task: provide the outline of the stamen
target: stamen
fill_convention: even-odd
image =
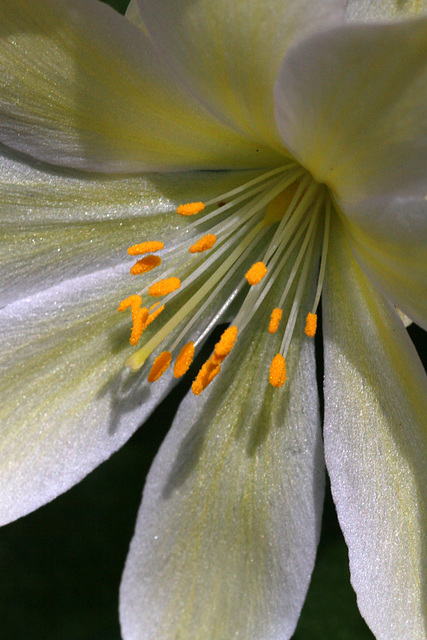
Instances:
[[[317,315],[312,313],[308,313],[306,320],[305,334],[309,337],[314,337],[316,333],[317,325]]]
[[[204,363],[192,385],[192,390],[195,395],[200,395],[204,389],[208,386],[220,371],[221,369],[221,365],[214,362],[211,355],[208,361]]]
[[[261,238],[266,233],[266,229],[261,222],[251,229],[251,230],[219,266],[212,275],[200,288],[177,312],[144,346],[130,356],[126,361],[126,365],[130,367],[133,371],[137,371],[144,363],[146,359],[150,354],[163,340],[182,320],[188,316],[205,296],[213,290],[215,286],[219,283],[219,289],[225,275],[229,273],[232,274],[231,268],[238,263],[240,259],[251,246],[255,239]],[[190,320],[190,327],[195,318],[203,311],[203,306]],[[196,272],[194,272],[186,281],[193,282]],[[209,304],[212,300],[213,292],[205,304]],[[205,264],[206,269],[210,264],[210,258],[209,257]],[[228,249],[228,242],[223,248]],[[182,334],[180,334],[179,341],[183,338]],[[189,328],[188,325],[185,334]]]
[[[177,213],[184,216],[189,216],[197,214],[204,210],[205,206],[204,202],[192,202],[194,203],[189,203],[178,206]]]
[[[193,341],[191,341],[185,345],[180,352],[175,362],[173,373],[175,378],[178,378],[184,375],[188,370],[192,363],[194,356],[195,346]]]
[[[257,284],[264,278],[267,273],[267,268],[263,262],[258,262],[252,265],[252,266],[245,275],[248,282],[252,286]]]
[[[175,277],[164,279],[157,282],[150,286],[148,294],[153,297],[158,297],[166,295],[180,288],[181,286],[181,282],[179,278]]]
[[[286,357],[294,329],[303,293],[307,280],[315,238],[315,232],[317,225],[318,217],[317,215],[323,200],[318,200],[313,211],[313,217],[308,230],[303,245],[309,237],[309,241],[305,258],[301,271],[294,299],[288,319],[287,326],[282,341],[280,349],[281,354]],[[283,300],[281,300],[280,307],[283,303]]]
[[[277,353],[274,357],[271,363],[269,374],[269,381],[272,386],[279,388],[282,386],[287,378],[286,375],[286,365],[285,360],[281,353]]]
[[[278,174],[286,171],[295,166],[296,162],[291,162],[286,165],[284,165],[261,175],[228,192],[225,193],[206,202],[206,206],[213,204],[229,199],[230,197],[242,192],[243,191]]]
[[[236,326],[229,326],[223,333],[219,341],[215,346],[214,351],[208,360],[204,363],[192,385],[192,390],[195,395],[199,395],[212,381],[219,372],[223,361],[233,348],[237,337],[238,330]]]
[[[150,383],[154,382],[159,379],[168,368],[171,362],[172,354],[167,351],[163,351],[154,361],[147,379]]]
[[[271,316],[268,330],[270,334],[275,334],[278,329],[282,317],[283,311],[283,310],[279,308],[275,308],[272,312]]]
[[[198,253],[203,252],[213,247],[217,240],[216,235],[212,234],[205,235],[189,248],[189,253]]]
[[[214,354],[222,361],[230,352],[234,346],[235,342],[237,338],[238,328],[235,326],[230,326],[225,330],[221,336],[220,340],[215,346],[214,350]]]
[[[138,295],[132,295],[120,302],[118,309],[119,313],[120,312],[130,307],[131,307],[132,314],[132,318],[136,314],[142,303],[142,298]]]
[[[131,334],[130,339],[130,344],[134,346],[136,345],[140,338],[147,325],[147,320],[149,316],[149,311],[145,307],[138,310],[133,321],[133,325]]]
[[[325,273],[329,239],[330,223],[331,207],[331,203],[329,199],[327,199],[325,210],[325,219],[324,226],[323,243],[321,255],[321,260],[318,279],[316,294],[311,313],[315,314],[319,303],[323,286],[324,278]]]
[[[164,243],[159,241],[147,241],[142,243],[133,245],[127,249],[129,255],[139,255],[147,253],[152,253],[160,250],[164,248]]]
[[[130,272],[131,275],[139,275],[150,271],[161,264],[161,257],[153,255],[148,256],[143,258],[139,260],[131,267]]]

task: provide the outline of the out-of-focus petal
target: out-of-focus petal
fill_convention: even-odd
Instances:
[[[425,180],[427,158],[427,18],[385,24],[352,25],[332,30],[308,38],[295,47],[283,63],[276,88],[276,114],[285,144],[320,182],[325,182],[332,190],[345,217],[355,253],[365,269],[392,301],[416,322],[427,327],[427,206]]]
[[[390,19],[399,19],[417,15],[427,11],[427,0],[394,0],[351,0],[346,3],[345,14],[347,20],[358,21],[376,21]]]
[[[287,640],[294,631],[312,571],[318,539],[323,493],[323,470],[313,345],[305,335],[299,321],[288,359],[288,379],[280,390],[268,383],[269,365],[281,339],[267,333],[269,310],[264,308],[254,319],[259,330],[240,337],[212,386],[200,396],[186,398],[150,471],[121,587],[121,621],[124,640],[151,640],[155,639],[218,640],[235,637],[258,640]]]
[[[261,140],[244,136],[208,113],[195,96],[183,86],[158,57],[150,41],[141,30],[103,3],[93,0],[2,0],[0,7],[0,140],[14,148],[51,163],[92,170],[115,171],[172,170],[195,168],[241,168],[274,164],[277,155],[263,147]]]
[[[161,53],[165,61],[191,93],[200,97],[208,110],[244,135],[260,140],[283,153],[283,145],[274,120],[273,89],[279,65],[289,46],[310,31],[340,22],[344,15],[344,1],[340,0],[273,0],[258,2],[251,0],[240,0],[236,3],[225,0],[159,0],[155,2],[139,0],[141,16],[157,50]]]
[[[359,609],[378,640],[412,640],[426,637],[427,604],[426,559],[427,532],[427,380],[419,359],[403,325],[392,307],[375,289],[354,259],[342,226],[337,224],[333,229],[323,301],[325,346],[325,453],[338,515],[349,549],[352,584],[356,591]]]

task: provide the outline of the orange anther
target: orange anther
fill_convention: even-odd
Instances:
[[[134,346],[136,345],[146,327],[146,323],[148,318],[148,309],[144,307],[145,308],[138,309],[133,320],[133,325],[130,339],[130,343]]]
[[[247,280],[250,285],[255,285],[259,283],[263,279],[267,273],[267,268],[263,262],[254,263],[245,275]]]
[[[204,202],[192,202],[194,203],[189,203],[181,205],[177,208],[177,213],[185,216],[194,215],[200,213],[205,207]]]
[[[149,255],[139,260],[131,267],[130,272],[131,275],[139,275],[150,271],[161,264],[161,257],[153,255]]]
[[[178,378],[184,375],[188,370],[193,360],[195,350],[194,343],[195,342],[191,341],[185,345],[180,352],[175,362],[174,367],[174,377]]]
[[[279,353],[273,358],[270,368],[269,375],[269,380],[272,386],[280,388],[284,383],[286,379],[286,365],[284,357]]]
[[[155,252],[160,250],[164,248],[164,243],[159,241],[147,241],[142,243],[133,245],[127,249],[129,255],[138,255]]]
[[[316,333],[317,325],[317,315],[312,313],[308,313],[306,320],[305,332],[308,337],[314,337]]]
[[[176,277],[172,277],[165,279],[161,280],[153,284],[149,289],[148,294],[154,297],[158,297],[166,295],[180,288],[182,282]]]
[[[200,239],[188,249],[190,253],[197,253],[205,251],[213,247],[217,239],[214,234],[207,234]]]
[[[268,331],[269,329],[269,333],[273,334],[277,332],[282,316],[283,312],[281,308],[276,308],[272,311],[269,326]]]
[[[204,389],[208,386],[219,372],[222,365],[214,363],[211,357],[204,363],[192,385],[192,390],[195,395],[200,395]]]
[[[154,382],[160,378],[170,365],[171,360],[172,356],[170,352],[164,350],[154,361],[147,379],[150,383]]]
[[[130,307],[131,307],[132,312],[132,316],[138,310],[142,303],[142,299],[141,296],[137,295],[132,295],[120,302],[118,309],[119,313],[120,312]]]
[[[238,330],[236,326],[230,326],[225,330],[221,336],[220,341],[216,344],[214,349],[214,353],[221,361],[229,354],[233,347],[237,338]]]

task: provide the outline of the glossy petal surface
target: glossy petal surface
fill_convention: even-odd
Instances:
[[[354,251],[367,272],[393,302],[415,321],[427,327],[427,206],[425,186],[425,170],[427,160],[427,19],[421,18],[389,24],[352,25],[313,36],[296,46],[283,63],[276,88],[276,115],[285,143],[316,178],[330,186],[347,221]]]
[[[178,228],[184,222],[174,211],[181,198],[193,200],[195,194],[209,196],[236,184],[236,176],[222,173],[177,175],[166,184],[157,176],[125,179],[64,175],[45,169],[37,170],[10,158],[3,158],[0,164],[3,184],[1,243],[4,294],[0,311],[1,372],[1,416],[0,469],[1,500],[0,518],[3,523],[27,513],[73,485],[126,441],[170,386],[172,380],[162,379],[153,387],[146,384],[147,367],[137,374],[130,374],[123,364],[133,350],[129,345],[130,317],[116,312],[120,300],[148,285],[153,279],[152,273],[133,279],[128,272],[133,260],[126,254],[126,247],[152,234],[165,240],[164,263],[159,269],[163,276],[167,268],[180,275],[193,268],[188,250],[191,233],[179,240]],[[221,309],[221,300],[199,320],[198,330],[202,331]],[[237,284],[235,279],[223,290],[224,297],[231,297]],[[155,322],[148,333],[155,331]]]
[[[143,32],[103,3],[93,0],[38,0],[4,0],[0,7],[0,140],[14,148],[51,163],[98,171],[127,171],[249,167],[265,165],[274,162],[275,154],[265,149],[260,141],[249,140],[207,112],[194,94],[190,94],[161,61]]]
[[[229,123],[232,128],[283,153],[283,145],[274,120],[273,89],[280,63],[289,46],[310,31],[340,22],[344,15],[344,2],[340,0],[324,0],[320,3],[313,0],[271,0],[260,2],[249,0],[230,2],[226,0],[159,0],[155,2],[139,0],[141,17],[157,49],[165,61],[191,93],[201,97],[206,108],[218,118]]]
[[[322,452],[315,378],[313,345],[304,335],[300,321],[288,360],[289,379],[281,389],[275,389],[268,382],[269,364],[278,347],[278,338],[267,333],[268,315],[264,310],[258,318],[265,331],[250,332],[237,343],[217,378],[201,396],[186,397],[150,472],[121,586],[121,612],[122,632],[125,640],[221,640],[241,637],[247,640],[284,640],[293,634],[312,570],[318,539],[323,493]]]
[[[359,609],[378,640],[411,640],[426,638],[427,602],[426,560],[427,530],[427,382],[425,373],[404,327],[394,310],[374,288],[354,259],[342,228],[334,227],[324,300],[325,370],[325,454],[338,516],[349,548],[352,585],[357,593]]]

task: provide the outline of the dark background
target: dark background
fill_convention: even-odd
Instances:
[[[118,588],[140,501],[145,477],[152,460],[166,433],[182,398],[191,382],[184,379],[144,425],[119,452],[93,472],[81,483],[43,508],[0,530],[0,640],[120,640],[118,617]],[[310,588],[294,640],[372,640],[373,636],[360,616],[349,580],[347,550],[338,525],[333,504],[328,490],[325,508],[322,535],[316,564]],[[423,360],[427,364],[426,333],[412,325],[409,332]],[[124,13],[127,0],[110,0],[109,4]]]

